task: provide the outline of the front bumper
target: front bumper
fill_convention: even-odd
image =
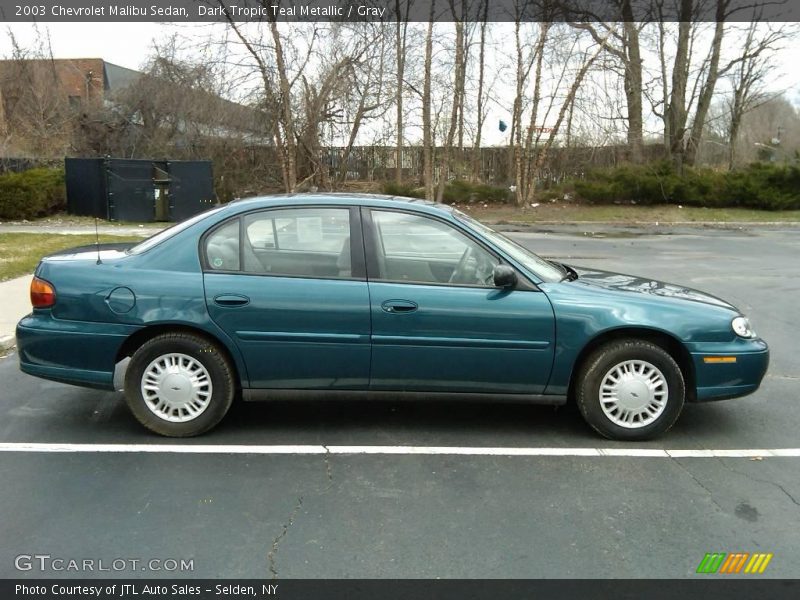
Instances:
[[[120,348],[127,337],[139,328],[134,326],[54,319],[48,311],[36,311],[20,320],[16,329],[16,336],[20,368],[23,372],[42,378],[75,385],[112,390],[115,361]]]
[[[759,387],[768,368],[769,362],[769,350],[766,342],[758,338],[751,340],[738,339],[728,343],[695,343],[690,350],[695,372],[696,392],[696,401],[720,400],[748,395],[756,391]]]

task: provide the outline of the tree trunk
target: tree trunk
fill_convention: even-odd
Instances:
[[[473,180],[481,180],[481,141],[484,118],[483,112],[484,108],[483,90],[484,84],[485,62],[485,43],[488,13],[488,0],[481,0],[483,9],[482,14],[479,53],[479,71],[477,97],[477,123],[473,154]]]
[[[406,40],[408,19],[401,19],[400,0],[396,0],[396,13],[398,20],[396,24],[395,36],[396,46],[396,66],[397,70],[396,87],[396,124],[397,130],[395,180],[398,185],[402,185],[403,178],[402,159],[404,141],[403,137],[404,129],[403,102],[404,98],[403,96],[406,53]],[[408,14],[409,0],[406,3],[406,18]]]
[[[516,67],[516,88],[513,109],[511,134],[515,183],[515,198],[517,205],[522,205],[524,199],[522,187],[522,183],[524,175],[523,170],[523,163],[521,151],[521,134],[522,104],[523,88],[526,77],[523,62],[523,53],[520,32],[521,25],[519,19],[515,23],[515,39],[517,60]]]
[[[373,68],[371,63],[367,70],[367,78],[363,88],[360,92],[359,102],[354,117],[347,145],[342,153],[337,181],[339,185],[343,184],[346,180],[350,156],[359,132],[363,120],[368,111],[367,106],[367,98],[370,87],[372,83],[373,73]],[[382,77],[381,72],[377,77]]]
[[[281,123],[283,127],[285,172],[286,172],[286,190],[288,194],[294,192],[297,185],[297,173],[296,160],[297,156],[296,139],[291,106],[291,91],[286,68],[280,34],[275,21],[271,20],[270,25],[273,41],[277,68],[279,79],[281,118]]]
[[[719,65],[722,41],[724,32],[724,22],[726,10],[729,0],[717,0],[716,11],[716,24],[712,44],[708,73],[700,94],[695,115],[686,149],[685,163],[690,166],[695,166],[698,150],[702,137],[706,119],[712,100],[719,73]]]
[[[431,126],[431,74],[432,52],[432,38],[436,0],[431,0],[430,16],[425,44],[424,77],[422,100],[423,136],[423,174],[426,200],[434,200],[433,169],[433,160],[431,142],[432,135]]]
[[[686,91],[689,67],[689,52],[690,34],[692,26],[691,17],[693,0],[680,0],[680,22],[678,26],[678,37],[672,75],[672,87],[667,115],[669,123],[669,147],[674,167],[679,174],[683,171],[685,149],[684,140],[686,129],[687,114],[686,103]]]
[[[458,119],[459,107],[463,93],[464,79],[463,75],[464,63],[463,47],[464,43],[464,21],[455,21],[456,33],[456,52],[455,61],[454,94],[451,110],[451,117],[447,136],[441,157],[439,179],[436,196],[437,203],[442,201],[450,165],[450,159],[455,135],[458,125]]]
[[[624,0],[622,7],[626,61],[625,66],[624,84],[628,117],[627,143],[628,147],[628,160],[636,164],[643,162],[643,137],[642,90],[642,62],[637,24],[633,20],[633,14],[630,0]]]
[[[459,156],[463,156],[464,142],[464,117],[465,91],[466,67],[469,57],[466,31],[462,31],[461,40],[461,44],[457,46],[457,53],[461,53],[461,59],[462,67],[459,76],[459,84],[460,93],[458,97],[458,122],[457,135]],[[462,14],[460,20],[463,30],[468,17],[467,12],[467,1],[462,2]],[[454,19],[456,19],[454,6],[451,0],[451,8]]]
[[[539,106],[541,98],[541,75],[544,56],[544,50],[551,24],[546,22],[539,24],[539,36],[535,48],[535,63],[533,96],[530,119],[522,152],[524,156],[521,167],[522,175],[520,185],[517,190],[518,194],[517,203],[522,204],[530,201],[533,196],[533,189],[535,185],[535,177],[538,166],[532,163],[533,156],[541,134],[536,123],[539,116]]]
[[[666,158],[671,158],[670,147],[671,136],[670,131],[670,121],[668,112],[669,104],[669,90],[666,61],[665,38],[665,28],[663,19],[659,19],[658,24],[659,37],[658,40],[658,51],[660,67],[660,72],[663,110],[662,119],[664,128],[663,135],[663,145]]]
[[[734,170],[736,159],[736,147],[742,116],[741,110],[738,108],[737,104],[739,99],[735,97],[734,106],[731,111],[731,121],[729,130],[728,149],[728,170]]]

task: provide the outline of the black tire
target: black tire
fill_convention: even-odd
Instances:
[[[623,339],[604,344],[589,355],[578,370],[574,387],[576,403],[584,419],[592,428],[603,436],[612,440],[633,441],[650,439],[668,431],[678,419],[685,401],[685,381],[680,368],[671,355],[658,345],[640,339]],[[666,399],[660,413],[654,419],[651,414],[643,413],[638,416],[639,422],[633,422],[627,427],[619,424],[605,412],[600,400],[600,389],[604,379],[615,367],[625,365],[627,361],[641,361],[659,370],[666,388]],[[620,411],[612,415],[621,421],[623,416],[635,411]],[[608,405],[608,410],[613,412],[613,405]],[[658,387],[660,394],[664,387]]]
[[[140,423],[150,430],[161,435],[171,437],[188,437],[201,434],[211,429],[221,421],[231,406],[235,393],[234,370],[226,356],[217,346],[200,336],[189,333],[166,333],[157,336],[144,343],[134,354],[128,367],[125,378],[125,391],[126,401],[133,414]],[[169,421],[170,416],[157,414],[155,410],[150,408],[142,393],[142,378],[153,361],[171,354],[183,355],[192,358],[204,368],[210,381],[210,397],[201,413],[193,417],[180,413],[170,415],[174,418],[184,418],[189,419],[182,422]]]

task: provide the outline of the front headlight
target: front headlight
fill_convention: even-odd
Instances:
[[[743,316],[740,316],[733,319],[731,323],[732,329],[739,337],[746,338],[753,338],[757,337],[756,334],[747,318]]]

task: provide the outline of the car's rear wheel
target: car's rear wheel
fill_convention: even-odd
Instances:
[[[229,361],[216,345],[210,343],[202,337],[188,333],[167,333],[155,337],[145,343],[135,352],[127,369],[125,380],[125,392],[127,403],[137,420],[147,428],[162,435],[173,437],[186,437],[200,434],[212,428],[224,417],[231,405],[235,393],[234,373]]]
[[[669,353],[659,346],[644,340],[626,339],[608,343],[595,350],[584,362],[578,373],[575,388],[577,404],[584,418],[591,427],[607,438],[621,440],[645,440],[664,433],[673,426],[680,414],[685,400],[685,384],[681,369]]]

